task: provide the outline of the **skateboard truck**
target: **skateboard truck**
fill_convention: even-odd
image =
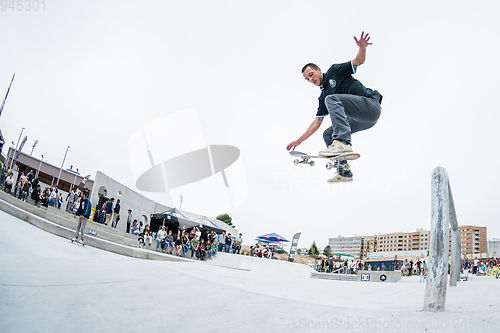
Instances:
[[[295,165],[302,164],[308,164],[312,167],[315,166],[315,161],[311,160],[310,159],[312,158],[308,157],[301,156],[300,158],[302,159],[298,160],[300,159],[295,159],[294,162]]]

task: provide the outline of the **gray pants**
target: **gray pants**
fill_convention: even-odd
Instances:
[[[375,99],[361,96],[344,94],[328,95],[325,99],[325,104],[328,110],[333,125],[327,129],[322,135],[327,146],[331,145],[334,140],[342,140],[351,143],[351,134],[373,127],[377,122],[381,113],[381,106]]]
[[[78,239],[78,236],[81,231],[81,240],[83,243],[84,239],[84,236],[85,226],[88,220],[87,218],[82,215],[80,215],[78,219],[78,223],[75,235],[75,239]]]

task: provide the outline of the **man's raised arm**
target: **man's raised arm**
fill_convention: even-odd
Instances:
[[[368,45],[372,45],[372,43],[369,43],[370,38],[368,33],[364,34],[364,31],[363,31],[359,40],[354,36],[355,41],[359,48],[359,50],[355,58],[352,62],[355,68],[360,65],[364,63],[366,58],[366,49]]]

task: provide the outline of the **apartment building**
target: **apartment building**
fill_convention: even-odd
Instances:
[[[470,255],[488,252],[487,243],[487,228],[485,227],[467,225],[465,226],[459,226],[459,230],[461,242],[461,253],[462,255],[466,254]],[[451,252],[451,228],[450,231],[450,241],[449,239],[450,247]]]
[[[422,229],[418,229],[413,232],[398,232],[387,234],[377,235],[375,244],[376,244],[374,252],[392,252],[405,251],[424,250],[428,250],[429,238],[429,231]]]
[[[329,238],[329,243],[332,253],[344,253],[348,254],[353,255],[355,259],[360,259],[361,254],[362,242],[362,237],[358,235],[351,237],[344,237],[339,235],[338,237],[334,238]]]
[[[378,241],[377,235],[372,235],[374,236],[366,236],[362,237],[361,244],[361,258],[363,259],[369,257],[369,254],[374,252],[376,251],[377,243],[377,239]]]
[[[495,238],[488,240],[488,251],[486,252],[493,253],[494,253],[496,257],[500,257],[500,239],[498,238]]]
[[[366,236],[342,237],[330,238],[329,242],[332,252],[348,253],[353,255],[357,258],[366,259],[373,253],[382,254],[386,251],[389,256],[399,252],[412,253],[420,253],[429,251],[430,232],[424,229],[417,229],[416,231],[410,232],[398,232],[378,235]],[[459,227],[461,242],[461,254],[476,254],[488,252],[487,232],[485,227],[467,225]],[[451,250],[451,228],[450,230],[450,252]]]

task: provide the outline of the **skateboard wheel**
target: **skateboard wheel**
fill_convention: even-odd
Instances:
[[[299,164],[299,160],[297,159],[296,159],[293,161],[295,165],[298,165]]]
[[[325,166],[327,170],[331,170],[333,166],[329,161]]]
[[[309,163],[311,167],[315,166],[315,162],[314,161],[310,161]]]

